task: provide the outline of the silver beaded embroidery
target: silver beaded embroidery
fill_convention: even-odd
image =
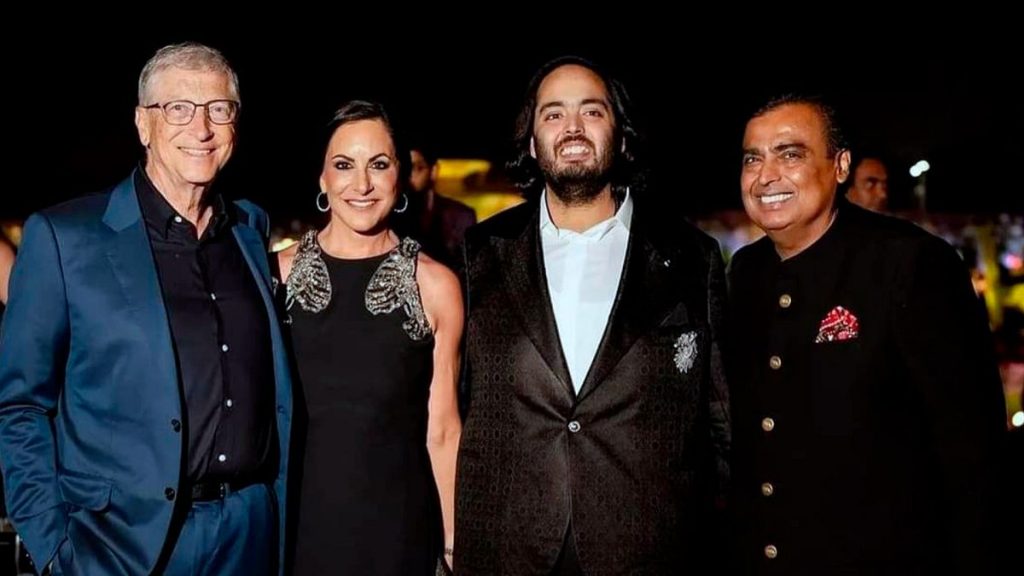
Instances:
[[[298,249],[293,261],[291,271],[286,282],[287,288],[285,306],[288,311],[297,302],[303,310],[313,313],[318,313],[325,309],[330,301],[332,294],[332,288],[328,271],[325,263],[321,256],[321,250],[317,241],[316,231],[312,230],[304,234],[300,241]]]
[[[396,247],[380,265],[371,278],[365,293],[366,309],[374,315],[387,314],[401,307],[409,318],[401,325],[412,340],[421,340],[433,333],[422,306],[418,285],[416,279],[417,255],[421,247],[414,239],[406,238]]]
[[[685,374],[691,369],[696,359],[697,354],[696,333],[691,331],[681,334],[674,344],[675,353],[673,358],[676,366],[679,371]]]

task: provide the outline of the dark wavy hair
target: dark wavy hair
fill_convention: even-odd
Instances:
[[[530,147],[537,104],[537,93],[542,82],[551,73],[562,66],[573,65],[584,67],[597,75],[604,82],[615,121],[615,130],[613,136],[613,148],[614,154],[611,172],[612,193],[621,198],[627,186],[633,196],[644,188],[646,174],[641,163],[644,141],[638,128],[631,101],[623,84],[598,65],[586,59],[575,56],[563,56],[545,63],[533,77],[528,85],[524,100],[516,121],[513,143],[513,157],[506,165],[509,177],[525,196],[531,197],[540,193],[544,185],[544,178],[537,161],[530,153]]]
[[[395,159],[398,164],[398,188],[399,192],[403,191],[411,170],[409,151],[406,147],[399,131],[381,103],[367,100],[350,100],[341,105],[335,112],[325,128],[325,136],[322,149],[326,150],[331,138],[339,128],[349,123],[366,120],[378,120],[384,125],[390,135],[395,152]]]

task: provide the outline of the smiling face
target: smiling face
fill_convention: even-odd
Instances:
[[[146,171],[155,186],[163,193],[190,192],[196,188],[209,186],[232,155],[236,140],[236,124],[213,124],[205,107],[198,107],[191,121],[184,125],[173,125],[167,122],[161,108],[146,108],[139,106],[135,112],[135,121],[140,141],[147,150]],[[215,100],[236,100],[237,96],[232,89],[230,78],[225,73],[207,70],[190,70],[171,67],[157,73],[152,79],[146,104],[162,104],[177,100],[187,100],[200,105]]]
[[[600,77],[590,69],[577,65],[567,65],[554,69],[538,86],[531,150],[551,191],[568,204],[585,202],[599,194],[608,185],[614,154],[615,120],[606,86]]]
[[[753,222],[764,230],[784,257],[792,256],[812,244],[824,234],[831,222],[837,186],[848,177],[849,152],[845,150],[830,156],[823,117],[811,104],[796,103],[783,105],[751,119],[747,124],[744,136],[741,181],[742,200],[747,213]]]
[[[335,130],[329,142],[320,179],[320,188],[328,195],[332,221],[340,224],[359,234],[374,234],[386,227],[388,217],[397,200],[399,177],[399,165],[393,140],[387,127],[382,121],[375,120],[358,120],[343,124]]]

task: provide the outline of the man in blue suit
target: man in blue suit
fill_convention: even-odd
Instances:
[[[26,223],[0,343],[0,453],[10,516],[37,565],[56,574],[267,574],[277,570],[283,544],[285,476],[291,415],[291,392],[288,365],[274,311],[265,246],[267,215],[251,203],[228,203],[210,186],[233,152],[240,103],[236,74],[217,50],[191,43],[162,47],[145,66],[140,77],[135,122],[146,153],[145,163],[109,192],[64,203],[33,215]]]

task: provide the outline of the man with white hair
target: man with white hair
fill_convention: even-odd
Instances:
[[[11,279],[12,294],[0,343],[0,451],[10,517],[37,565],[55,574],[270,574],[280,562],[291,402],[288,366],[273,306],[266,255],[267,214],[248,202],[229,203],[210,186],[233,152],[240,104],[237,77],[220,51],[188,42],[162,48],[147,63],[140,76],[135,122],[147,158],[129,177],[105,193],[81,198],[41,211],[26,221],[20,254]]]

